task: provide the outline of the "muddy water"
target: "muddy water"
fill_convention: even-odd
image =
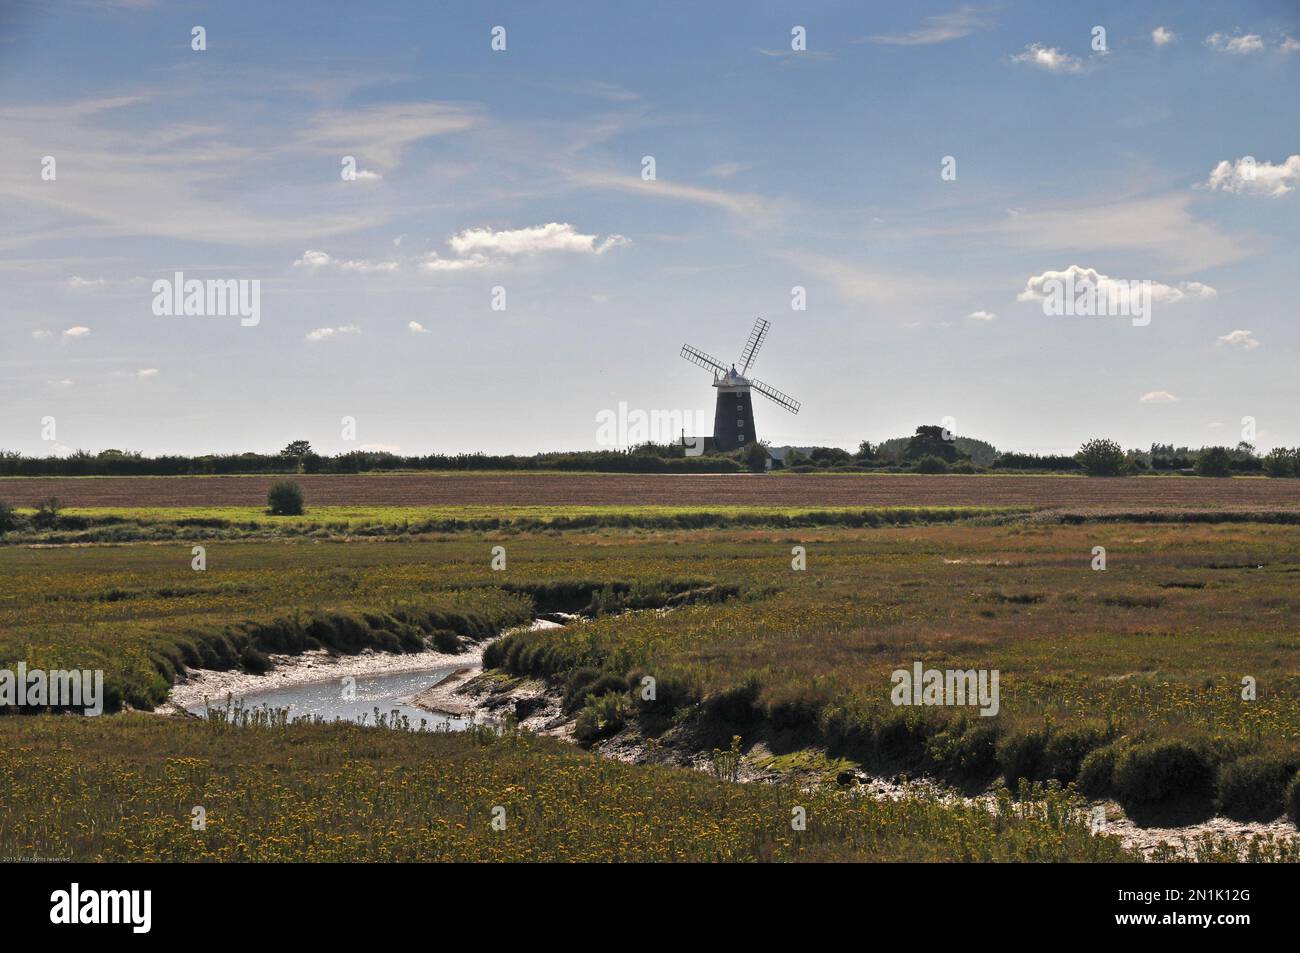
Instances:
[[[343,720],[373,725],[376,721],[375,708],[391,722],[405,716],[413,730],[463,730],[472,723],[470,719],[438,715],[413,706],[410,701],[417,694],[437,684],[458,669],[446,667],[422,671],[394,673],[355,677],[354,697],[345,697],[342,680],[338,678],[233,695],[231,703],[249,708],[289,709],[289,718],[318,717],[328,721]],[[205,710],[202,704],[187,707],[192,713],[203,715]],[[225,699],[212,701],[213,707],[225,707]]]

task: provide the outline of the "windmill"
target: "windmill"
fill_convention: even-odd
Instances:
[[[751,390],[759,392],[791,413],[797,414],[801,403],[759,380],[746,377],[770,327],[769,321],[758,317],[742,351],[739,372],[734,364],[729,368],[711,356],[689,345],[684,345],[680,353],[681,357],[713,372],[717,394],[713,438],[714,448],[720,451],[731,451],[757,441],[751,397]]]

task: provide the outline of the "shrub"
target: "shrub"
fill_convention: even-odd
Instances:
[[[703,704],[705,716],[708,720],[733,725],[748,725],[759,719],[762,714],[758,702],[761,686],[757,676],[750,674],[741,684],[705,698]]]
[[[1284,794],[1284,801],[1286,812],[1291,821],[1300,827],[1300,774],[1296,775],[1286,787]]]
[[[581,667],[571,672],[566,682],[561,709],[567,714],[577,711],[585,705],[590,696],[600,696],[610,692],[624,692],[626,688],[626,680],[592,667]]]
[[[628,685],[642,727],[649,731],[661,730],[667,727],[677,713],[698,704],[701,698],[698,688],[692,683],[683,678],[669,675],[655,677],[655,690],[653,699],[644,698],[641,680],[646,673],[638,671],[628,677]]]
[[[277,481],[271,487],[268,494],[269,515],[284,515],[291,516],[304,515],[304,501],[301,487],[295,481]]]
[[[597,697],[591,697],[579,713],[574,726],[574,737],[579,743],[588,744],[616,733],[622,729],[633,712],[632,705],[627,696],[619,692],[611,691]]]
[[[38,528],[52,528],[57,525],[62,508],[62,502],[57,498],[52,497],[35,504],[35,512],[31,519],[32,525]]]
[[[997,754],[999,763],[1003,768],[1005,780],[1008,788],[1014,789],[1021,778],[1033,781],[1045,779],[1043,769],[1049,729],[1045,728],[1005,738],[999,746]]]
[[[1108,796],[1114,792],[1114,772],[1116,762],[1121,752],[1121,746],[1116,743],[1092,750],[1081,760],[1077,778],[1077,790],[1086,797],[1095,798]]]
[[[978,778],[990,776],[997,768],[996,746],[998,738],[996,726],[993,719],[960,717],[954,720],[942,730],[930,737],[926,745],[927,759],[936,767],[945,772],[965,778]]]
[[[948,465],[944,460],[936,456],[928,455],[918,461],[915,467],[916,472],[928,474],[944,473],[948,472]]]
[[[0,535],[18,528],[19,524],[19,518],[14,508],[5,502],[0,501]]]
[[[1124,752],[1116,761],[1114,771],[1114,786],[1121,803],[1138,805],[1159,803],[1185,796],[1202,796],[1209,793],[1214,772],[1212,763],[1203,748],[1185,742],[1170,740],[1137,745]]]
[[[1267,820],[1277,817],[1285,810],[1284,797],[1288,784],[1296,773],[1296,762],[1292,759],[1264,756],[1251,756],[1239,759],[1224,766],[1218,775],[1216,805],[1219,811],[1234,818]]]
[[[1207,477],[1227,477],[1231,475],[1232,459],[1230,452],[1224,447],[1210,447],[1201,451],[1197,458],[1195,465],[1195,471],[1198,476]]]
[[[1124,452],[1118,443],[1104,438],[1095,438],[1083,444],[1075,457],[1089,476],[1117,476],[1121,474],[1125,459]]]

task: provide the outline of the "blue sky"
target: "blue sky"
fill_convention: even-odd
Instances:
[[[754,375],[803,401],[797,418],[758,399],[758,435],[775,443],[856,445],[952,417],[958,432],[1013,450],[1070,451],[1097,434],[1131,445],[1236,443],[1244,416],[1255,418],[1260,447],[1300,445],[1296,327],[1300,215],[1300,6],[1293,2],[1175,3],[438,4],[105,2],[6,4],[0,23],[0,447],[34,453],[115,447],[155,453],[275,449],[300,436],[326,452],[378,446],[406,453],[596,448],[598,412],[619,407],[713,412],[709,375],[676,357],[683,342],[731,360],[759,314],[773,322]],[[1033,277],[1074,268],[1154,284],[1153,320],[1049,315],[1027,290]],[[152,283],[180,271],[189,279],[261,281],[261,323],[243,328],[238,317],[154,315]],[[205,28],[207,50],[191,50],[192,27]],[[356,158],[357,179],[341,179],[342,157]],[[793,27],[805,27],[807,50],[791,50]],[[807,310],[791,309],[793,287],[806,288]],[[505,27],[506,50],[491,49],[492,27]],[[342,439],[342,417],[356,418],[356,441]],[[506,310],[492,310],[493,287],[506,289]],[[642,179],[642,157],[655,157],[655,180]],[[43,440],[42,418],[55,417],[58,436]],[[57,162],[53,181],[41,178],[44,156]],[[1105,28],[1105,52],[1093,50],[1094,27]],[[955,158],[956,178],[941,177],[944,156]]]

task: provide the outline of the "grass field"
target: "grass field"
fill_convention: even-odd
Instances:
[[[1093,837],[1084,818],[1059,792],[1015,803],[1005,797],[993,808],[940,804],[932,799],[880,802],[782,785],[736,785],[696,772],[615,763],[553,741],[521,735],[429,734],[328,725],[231,729],[142,715],[106,719],[0,718],[0,857],[94,860],[307,861],[784,861],[791,860],[1068,861],[1136,860],[1112,838]],[[191,828],[195,806],[205,810],[206,830]],[[805,830],[792,829],[795,807],[805,811]],[[492,827],[495,807],[503,827]]]
[[[577,720],[579,740],[597,749],[620,738],[706,752],[738,735],[755,764],[853,764],[875,774],[928,775],[974,791],[1026,781],[1074,784],[1089,797],[1116,797],[1133,816],[1274,818],[1300,790],[1300,591],[1300,525],[1275,522],[1182,522],[1188,514],[1164,508],[1153,522],[1039,520],[1014,509],[686,506],[378,506],[356,502],[321,508],[284,538],[222,539],[224,528],[279,521],[231,504],[68,511],[100,531],[118,520],[157,531],[153,542],[111,545],[4,545],[0,555],[0,666],[103,668],[112,699],[150,708],[187,667],[263,669],[272,652],[460,649],[546,610],[585,611],[589,623],[507,637],[489,646],[485,660],[506,679],[540,679]],[[620,846],[574,802],[573,816],[545,815],[548,831],[591,823],[590,838],[456,839],[432,842],[424,855],[403,827],[366,840],[343,768],[326,772],[332,742],[366,749],[382,791],[418,751],[470,771],[502,779],[535,771],[536,785],[562,801],[567,784],[611,785],[606,796],[626,803],[625,784],[731,786],[666,767],[618,768],[570,747],[464,738],[398,739],[395,734],[311,725],[222,736],[169,719],[133,715],[104,718],[0,718],[0,728],[44,770],[120,793],[67,800],[67,811],[112,812],[128,776],[78,774],[77,757],[139,745],[140,813],[77,840],[60,814],[37,824],[47,839],[23,847],[88,856],[237,856],[446,857],[499,849],[514,857],[704,856],[644,833]],[[717,858],[854,857],[1024,857],[1030,846],[993,846],[980,819],[931,803],[888,823],[939,825],[945,846],[910,846],[855,814],[842,831],[846,854],[827,841],[785,842],[752,812],[776,809],[757,792],[693,794],[727,812],[699,848]],[[275,843],[193,842],[160,814],[172,762],[188,758],[193,745],[213,785],[228,762],[226,796],[255,812],[251,791],[272,773],[287,792],[314,792],[307,807],[344,839],[329,849],[277,828]],[[920,662],[925,668],[998,671],[1001,703],[994,718],[961,706],[895,706],[891,675]],[[456,818],[472,809],[448,794],[443,779],[416,772],[415,789],[383,795],[397,803],[419,791],[442,798],[429,816]],[[1066,832],[1026,834],[1045,858],[1090,857]],[[1283,481],[1153,479],[1161,486],[1271,487]],[[16,849],[33,816],[8,819],[0,847]],[[10,758],[5,778],[16,793],[37,783]],[[700,817],[668,822],[645,807],[646,823],[677,832]],[[207,570],[190,568],[194,543],[206,546]],[[506,549],[505,571],[491,568],[493,546]],[[653,700],[637,694],[647,675],[659,686]],[[1092,569],[1097,546],[1106,548],[1106,571]],[[795,546],[806,553],[806,570],[794,569]],[[1105,482],[1047,478],[1041,485]],[[671,605],[671,613],[619,611]]]

